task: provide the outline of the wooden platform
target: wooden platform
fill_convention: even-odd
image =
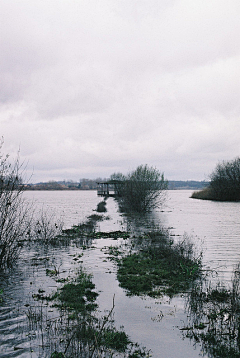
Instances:
[[[97,194],[98,196],[109,197],[118,197],[119,195],[119,190],[118,192],[119,185],[123,184],[123,182],[115,180],[108,180],[110,181],[105,181],[97,182],[98,186],[97,190]]]

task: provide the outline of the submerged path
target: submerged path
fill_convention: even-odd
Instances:
[[[48,347],[44,346],[44,325],[41,325],[41,320],[54,317],[57,313],[56,309],[36,299],[37,295],[43,291],[47,296],[61,286],[54,278],[47,274],[47,270],[53,270],[57,268],[59,272],[58,278],[74,277],[80,266],[84,266],[85,271],[93,275],[93,280],[99,293],[98,302],[100,311],[103,313],[111,309],[113,297],[115,295],[115,303],[114,316],[116,327],[124,326],[124,330],[130,337],[132,341],[136,342],[152,351],[152,357],[159,358],[197,358],[201,352],[200,347],[193,346],[189,339],[182,340],[182,332],[178,329],[187,323],[187,317],[184,311],[185,300],[181,295],[171,300],[167,298],[157,299],[145,297],[129,297],[119,285],[116,276],[116,267],[114,262],[108,260],[107,250],[110,246],[121,245],[124,240],[100,239],[94,239],[92,247],[84,250],[74,245],[58,248],[45,248],[40,245],[32,246],[31,251],[25,250],[19,262],[18,267],[2,279],[3,301],[0,305],[0,358],[14,357],[27,358],[42,358],[48,356]],[[112,219],[100,222],[99,231],[107,231],[122,230],[125,225],[122,218],[119,214],[113,200],[109,198],[108,205],[108,211],[106,215],[110,215]],[[82,258],[78,255],[83,253]]]

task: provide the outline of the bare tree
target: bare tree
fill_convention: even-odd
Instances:
[[[133,171],[126,176],[124,176],[118,173],[112,176],[111,178],[116,179],[120,179],[122,182],[118,184],[119,186],[119,191],[121,192],[120,203],[124,209],[126,209],[138,212],[147,212],[161,205],[164,199],[164,194],[166,189],[168,185],[167,181],[165,181],[163,173],[159,172],[156,168],[145,165],[140,165]]]
[[[18,153],[17,158],[11,162],[9,156],[2,154],[3,138],[0,142],[0,268],[11,265],[15,261],[18,256],[24,240],[28,232],[30,223],[29,220],[29,206],[25,202],[22,196],[24,190],[24,186],[22,180],[22,175],[24,171],[20,162]]]

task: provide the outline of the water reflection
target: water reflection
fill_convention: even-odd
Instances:
[[[205,267],[218,272],[219,279],[224,280],[231,280],[232,272],[235,266],[240,259],[240,203],[219,202],[191,199],[190,197],[192,192],[188,190],[173,190],[169,192],[169,198],[162,209],[159,209],[156,213],[161,220],[164,226],[171,227],[172,234],[181,235],[185,232],[194,237],[199,238],[204,241],[204,251],[203,262]]]
[[[185,326],[181,328],[185,337],[190,338],[193,342],[202,343],[203,352],[210,357],[219,358],[219,357],[230,358],[240,358],[240,263],[235,270],[229,287],[222,283],[216,283],[215,279],[212,284],[210,277],[201,280],[194,286],[187,299],[187,307],[189,318]]]
[[[3,291],[0,313],[1,357],[21,357],[26,358],[47,357],[48,342],[43,340],[46,326],[40,324],[42,317],[47,321],[56,317],[57,311],[43,302],[36,302],[36,296],[44,290],[44,295],[50,295],[61,285],[47,271],[59,271],[61,280],[74,275],[81,264],[93,275],[93,280],[100,293],[98,302],[102,312],[111,307],[113,294],[116,294],[115,320],[118,326],[123,325],[133,341],[142,343],[153,351],[153,357],[173,358],[180,357],[189,358],[198,357],[200,353],[199,345],[203,344],[204,352],[201,356],[224,357],[239,357],[238,344],[238,328],[239,314],[238,298],[232,299],[232,292],[238,292],[237,278],[233,286],[222,290],[221,295],[215,296],[215,286],[207,281],[199,282],[189,297],[188,303],[189,321],[187,321],[183,309],[183,298],[179,296],[169,300],[164,298],[157,300],[152,298],[126,297],[125,292],[120,288],[116,279],[116,268],[113,263],[108,261],[104,252],[104,246],[119,245],[120,240],[100,240],[93,242],[94,248],[83,242],[78,245],[70,243],[64,247],[50,247],[43,249],[35,243],[29,250],[25,249],[16,270],[11,272],[1,283]],[[99,223],[99,231],[121,230],[124,228],[137,234],[157,226],[167,216],[165,227],[173,226],[171,233],[178,235],[187,232],[191,233],[193,227],[200,238],[205,236],[207,251],[204,259],[212,268],[224,264],[229,272],[239,255],[239,224],[238,205],[233,213],[229,207],[217,208],[211,203],[193,201],[183,192],[171,194],[169,207],[165,207],[165,212],[160,211],[151,216],[126,219],[120,216],[113,200],[108,200],[107,207],[111,219]],[[64,212],[67,228],[82,221],[82,212],[85,218],[91,215],[99,200],[94,192],[89,192],[80,197],[81,193],[46,193],[35,193],[41,200],[41,206],[44,201],[52,208],[57,208],[60,213]],[[195,351],[189,343],[189,339],[181,341],[181,332],[198,345]],[[146,240],[134,243],[140,248],[146,246]],[[86,246],[83,257],[78,257],[82,250],[80,244]],[[223,222],[224,215],[232,214],[230,219]],[[28,321],[32,316],[34,323],[28,327]],[[225,352],[222,356],[217,348],[222,343],[220,350]],[[221,301],[222,297],[227,290],[226,300]],[[185,320],[185,326],[180,326],[180,320]],[[230,255],[226,256],[226,246]],[[180,332],[176,326],[184,329]],[[45,344],[45,354],[42,348]],[[222,232],[224,224],[226,230]]]

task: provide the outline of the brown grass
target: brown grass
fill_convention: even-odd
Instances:
[[[205,200],[214,200],[214,198],[211,188],[207,187],[199,191],[194,191],[191,196],[191,198]]]

